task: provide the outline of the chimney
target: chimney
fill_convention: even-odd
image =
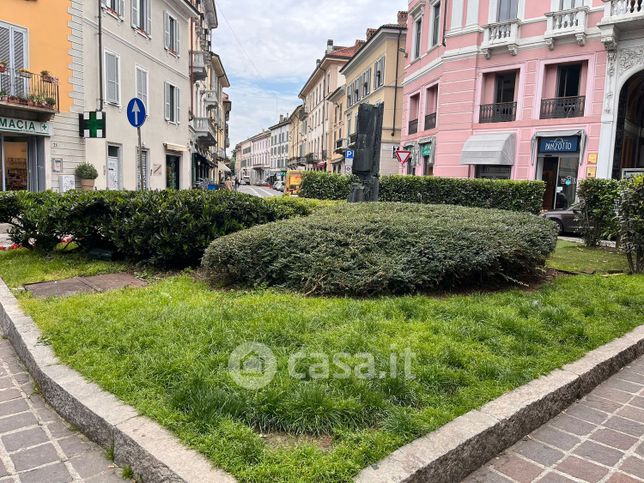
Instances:
[[[368,28],[366,32],[366,41],[368,42],[374,35],[377,31],[377,29],[369,28]]]
[[[321,64],[321,60],[320,59],[316,59],[316,66],[319,66]]]
[[[406,26],[407,24],[408,16],[408,12],[406,11],[399,11],[398,14],[398,25],[402,27]]]
[[[363,40],[356,40],[355,45],[356,48],[358,49],[362,47],[366,42]]]
[[[328,41],[327,39],[327,46],[326,53],[330,53],[333,52],[334,48],[334,43],[333,39],[329,39]]]

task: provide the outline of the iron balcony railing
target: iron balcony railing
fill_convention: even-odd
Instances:
[[[542,99],[540,119],[555,119],[564,118],[583,117],[584,113],[586,97],[584,96],[579,96],[575,97],[564,97],[548,99]]]
[[[418,119],[416,119],[410,121],[408,127],[408,134],[416,134],[418,131]]]
[[[58,80],[54,77],[44,72],[41,74],[32,73],[22,69],[11,69],[0,65],[0,101],[23,106],[46,110],[54,112],[58,112],[59,108],[59,91]]]
[[[435,112],[425,116],[425,124],[424,129],[426,130],[430,130],[435,128],[436,126],[436,122],[437,116],[436,112]]]
[[[517,106],[517,102],[505,102],[503,103],[498,103],[481,105],[479,122],[482,123],[511,122],[516,120]]]

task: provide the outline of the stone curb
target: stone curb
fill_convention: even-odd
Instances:
[[[209,461],[199,453],[187,448],[172,434],[150,419],[139,415],[134,408],[124,404],[111,394],[104,391],[97,385],[87,381],[75,371],[61,364],[50,347],[40,342],[41,334],[33,320],[22,312],[15,297],[0,277],[0,329],[10,341],[31,375],[38,385],[43,396],[58,413],[92,440],[107,449],[113,449],[115,463],[122,467],[129,466],[139,480],[146,482],[236,482],[233,477],[221,470],[213,468]]]
[[[506,449],[550,420],[629,363],[644,354],[644,326],[640,326],[625,336],[594,350],[578,361],[567,365],[510,392],[476,410],[471,411],[433,432],[397,450],[378,463],[362,470],[355,480],[361,483],[392,482],[451,482],[460,481]]]

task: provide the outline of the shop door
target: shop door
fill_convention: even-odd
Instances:
[[[171,189],[180,190],[180,157],[175,155],[166,155],[166,168],[167,188]]]
[[[107,166],[108,170],[107,177],[107,190],[120,190],[120,146],[108,146],[108,153]]]
[[[559,157],[559,167],[557,181],[555,204],[555,208],[565,210],[569,208],[574,203],[576,198],[578,170],[579,170],[579,160],[575,157]]]
[[[559,158],[555,157],[545,157],[543,160],[543,170],[542,179],[546,185],[546,189],[543,208],[546,210],[552,210],[555,205],[555,197],[557,185],[557,179],[559,162]]]
[[[4,137],[3,145],[2,188],[7,191],[13,191],[28,190],[30,176],[28,159],[29,145],[26,139]]]

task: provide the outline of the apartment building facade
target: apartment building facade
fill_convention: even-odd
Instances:
[[[235,149],[236,169],[237,176],[240,181],[246,181],[250,183],[253,168],[252,167],[252,142],[248,139],[238,144]]]
[[[270,176],[271,159],[270,161],[271,134],[269,130],[265,130],[260,133],[250,138],[250,163],[251,167],[250,174],[250,180],[251,184],[256,185],[265,184]]]
[[[339,72],[342,68],[362,45],[361,41],[356,41],[355,45],[350,47],[335,46],[333,40],[329,40],[324,57],[316,62],[316,67],[299,94],[304,103],[304,137],[305,163],[308,169],[322,170],[332,172],[331,153],[333,152],[331,126],[331,113],[333,106],[327,97],[340,86],[344,84],[344,76]]]
[[[620,114],[630,103],[620,98],[632,96],[637,80],[620,95],[618,91],[637,70],[637,61],[623,53],[644,47],[642,33],[633,28],[641,24],[644,13],[641,2],[626,0],[453,0],[445,12],[445,3],[438,0],[413,0],[409,4],[407,51],[408,57],[405,68],[402,148],[412,151],[411,161],[399,167],[402,174],[544,180],[547,187],[544,209],[565,208],[575,201],[577,182],[586,177],[615,175],[615,153],[626,144],[624,128],[619,129],[619,119],[636,114]],[[620,163],[641,166],[641,156],[636,161],[634,153],[625,161],[621,150]],[[629,153],[643,152],[632,141]]]
[[[83,109],[82,84],[83,78],[79,60],[82,54],[81,45],[82,6],[80,1],[64,0],[53,2],[26,2],[22,0],[3,0],[0,4],[0,191],[26,190],[37,191],[57,189],[65,183],[68,189],[75,187],[74,169],[84,158],[84,142],[78,137],[78,115]]]
[[[289,126],[290,128],[289,115],[285,116],[281,115],[278,123],[269,128],[271,137],[270,158],[270,169],[271,175],[277,178],[282,179],[288,166],[289,142]]]
[[[401,137],[403,90],[402,84],[404,76],[406,35],[407,27],[407,12],[398,12],[397,23],[384,25],[377,29],[368,29],[366,36],[366,42],[344,66],[340,71],[347,83],[334,98],[336,107],[341,114],[344,108],[344,115],[334,130],[332,142],[336,152],[342,154],[347,146],[354,147],[357,136],[357,123],[359,106],[364,103],[384,106],[383,125],[381,136],[380,173],[384,175],[398,174],[399,167],[395,152],[400,143]],[[334,158],[334,172],[344,172],[344,156]],[[346,131],[347,138],[342,137]]]
[[[299,105],[288,118],[289,124],[288,158],[288,167],[291,169],[296,169],[299,167],[304,167],[304,139],[305,135],[303,117],[304,119],[304,105]]]

